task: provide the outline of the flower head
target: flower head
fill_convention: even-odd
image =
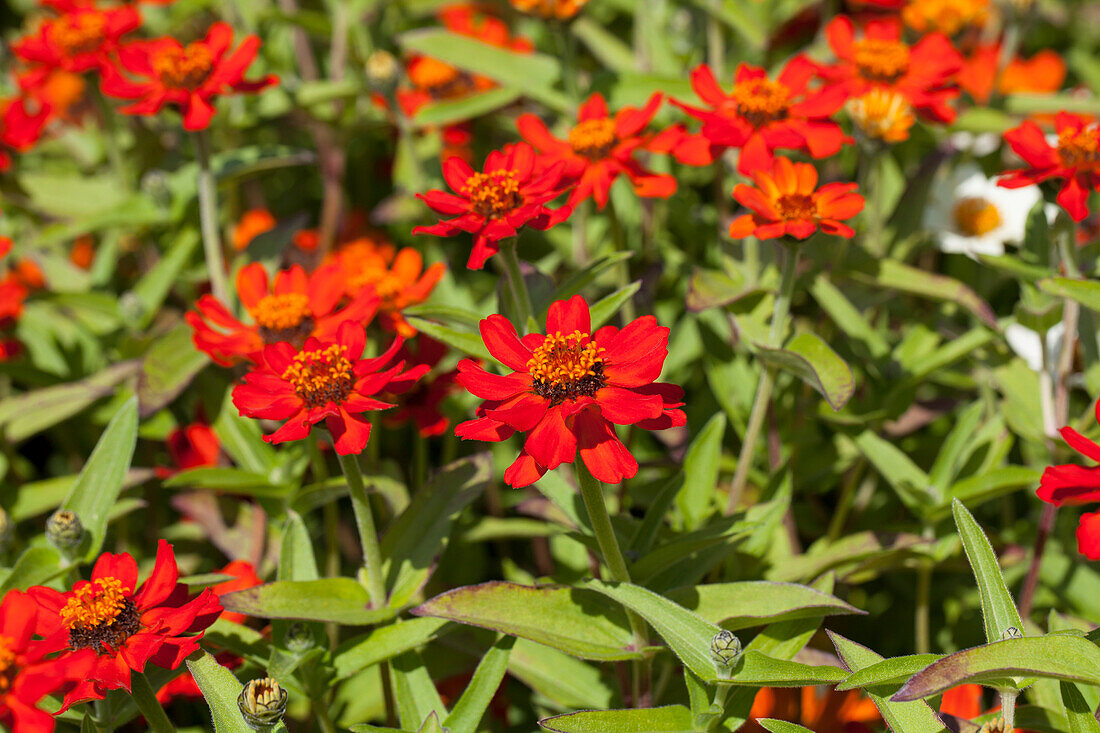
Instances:
[[[850,99],[844,107],[858,129],[868,138],[881,140],[888,143],[897,143],[907,139],[915,118],[911,105],[904,95],[884,88],[873,88],[858,97]]]
[[[244,74],[259,52],[260,40],[254,35],[246,37],[235,51],[229,52],[233,42],[233,30],[227,23],[217,22],[211,26],[205,38],[185,45],[171,37],[125,44],[118,49],[118,59],[121,69],[110,66],[104,67],[102,91],[110,97],[139,100],[120,109],[122,113],[137,115],[156,115],[166,103],[178,106],[182,114],[184,129],[195,131],[207,128],[215,111],[211,101],[216,97],[233,92],[255,92],[278,82],[277,76],[269,75],[255,81],[244,80]]]
[[[561,161],[547,163],[539,158],[528,143],[518,143],[490,153],[487,157],[482,171],[475,171],[464,161],[456,157],[449,158],[443,165],[443,177],[454,193],[435,190],[416,195],[435,211],[450,218],[431,226],[417,226],[412,233],[449,237],[465,232],[474,234],[474,245],[467,264],[470,269],[481,269],[488,258],[499,250],[498,241],[515,235],[524,226],[545,230],[566,219],[573,212],[569,204],[553,211],[546,205],[565,191],[567,185],[563,183],[564,165]]]
[[[360,291],[345,307],[338,307],[344,297],[344,284],[337,265],[325,265],[309,275],[298,265],[279,271],[271,283],[261,263],[251,263],[240,270],[237,279],[237,293],[252,322],[250,326],[239,320],[217,299],[209,295],[202,296],[196,304],[196,311],[188,312],[185,317],[192,328],[195,347],[210,356],[216,363],[227,366],[243,360],[259,363],[264,345],[285,342],[299,348],[308,337],[331,338],[342,323],[349,320],[365,325],[374,317],[379,299],[369,290]]]
[[[1076,222],[1080,222],[1088,216],[1087,200],[1090,188],[1100,190],[1100,129],[1084,117],[1060,111],[1055,118],[1057,137],[1053,144],[1043,133],[1039,125],[1028,119],[1019,126],[1005,132],[1005,139],[1014,151],[1028,164],[1028,168],[1007,171],[998,181],[998,185],[1008,188],[1019,188],[1037,184],[1050,179],[1059,179],[1063,181],[1056,200]]]
[[[510,0],[512,7],[522,12],[548,19],[567,20],[577,15],[589,0]]]
[[[821,73],[831,87],[835,86],[847,97],[859,97],[875,88],[889,89],[904,96],[920,117],[934,122],[951,123],[957,114],[948,102],[958,95],[958,89],[950,83],[962,64],[962,58],[946,36],[939,32],[928,33],[911,46],[902,39],[902,28],[898,22],[885,20],[873,21],[867,24],[861,37],[857,37],[855,27],[850,18],[839,15],[826,26],[825,33],[830,46],[839,61],[835,65],[821,67]]]
[[[20,39],[11,46],[14,56],[31,65],[31,73],[44,77],[57,70],[77,73],[100,69],[109,64],[112,56],[117,50],[124,35],[141,26],[141,14],[130,5],[103,9],[89,5],[71,8],[41,23],[35,32]]]
[[[422,255],[411,247],[401,249],[395,257],[387,258],[384,250],[371,246],[352,246],[355,243],[343,246],[336,254],[339,271],[344,280],[346,292],[350,295],[364,291],[373,291],[378,301],[378,322],[385,329],[406,338],[414,336],[416,331],[401,314],[404,309],[425,301],[446,272],[445,263],[434,263],[425,270]]]
[[[901,16],[906,25],[919,33],[939,32],[951,37],[969,28],[979,29],[985,26],[991,15],[993,8],[990,0],[910,0],[902,10]]]
[[[996,181],[988,178],[976,166],[966,165],[955,170],[944,183],[933,188],[930,204],[925,210],[924,221],[926,228],[935,233],[942,251],[967,254],[972,257],[982,254],[991,255],[1003,255],[1006,243],[1023,241],[1025,224],[1030,210],[1041,198],[1038,190],[1031,188],[1016,190],[1008,190],[997,185]]]
[[[371,425],[360,416],[363,412],[387,409],[395,405],[374,398],[380,392],[398,394],[405,391],[430,368],[424,365],[404,370],[404,361],[392,362],[403,341],[399,336],[385,353],[375,358],[362,358],[366,338],[363,326],[351,321],[344,321],[333,338],[322,340],[311,336],[299,350],[285,341],[265,347],[261,364],[246,375],[243,383],[235,387],[232,394],[233,403],[244,416],[265,419],[286,420],[283,426],[264,438],[266,442],[276,443],[307,438],[313,424],[323,421],[333,436],[337,453],[343,455],[359,453],[370,439]]]
[[[980,44],[965,61],[956,78],[959,86],[980,104],[987,104],[994,90],[1003,95],[1023,93],[1040,94],[1050,94],[1062,88],[1067,72],[1066,64],[1060,54],[1047,48],[1026,59],[1018,56],[1010,60],[998,74],[1003,47],[1000,43]]]
[[[44,104],[22,96],[0,100],[0,172],[8,170],[12,162],[11,153],[22,153],[32,148],[39,140],[50,118],[51,110]]]
[[[638,196],[667,198],[676,191],[676,180],[670,175],[652,173],[634,158],[635,153],[646,148],[653,136],[643,132],[661,106],[662,94],[654,93],[643,108],[624,107],[612,117],[601,94],[595,93],[579,108],[578,121],[564,140],[553,136],[542,121],[534,114],[524,114],[516,121],[520,134],[549,161],[564,162],[564,176],[577,182],[569,198],[569,204],[574,205],[591,196],[601,210],[606,205],[611,186],[620,175],[626,175],[634,186],[635,192]]]
[[[709,159],[727,148],[739,149],[738,171],[745,175],[771,166],[775,150],[779,148],[802,150],[819,159],[838,153],[845,139],[840,126],[830,118],[844,103],[846,90],[839,88],[811,89],[809,85],[817,72],[818,66],[801,54],[790,60],[775,80],[769,79],[765,69],[742,63],[737,70],[732,91],[728,94],[722,90],[710,68],[704,64],[696,67],[691,76],[693,89],[708,107],[697,107],[673,100],[675,104],[703,123],[699,134],[709,143]],[[695,164],[708,163],[706,159],[696,160],[681,154],[682,162]]]
[[[609,325],[592,332],[588,303],[578,294],[567,301],[556,301],[548,308],[547,333],[519,337],[513,325],[499,314],[480,321],[481,334],[490,353],[513,372],[506,376],[496,376],[468,358],[459,363],[459,384],[484,401],[477,411],[477,419],[457,425],[455,434],[464,439],[503,441],[518,431],[527,433],[521,454],[505,473],[504,481],[518,488],[534,483],[548,470],[575,460],[577,453],[596,479],[613,484],[637,474],[637,461],[616,435],[613,425],[636,425],[642,429],[657,430],[685,424],[681,388],[675,385],[656,382],[666,357],[669,329],[658,326],[654,316],[640,317],[621,329]]]
[[[195,468],[213,466],[217,465],[221,450],[221,443],[212,426],[200,418],[193,423],[175,429],[168,434],[165,443],[174,468],[160,467],[155,468],[158,477],[167,478],[179,472]]]
[[[244,250],[258,236],[275,228],[277,221],[268,209],[259,208],[246,211],[233,229],[232,236],[232,242],[235,250]]]
[[[131,555],[105,553],[97,560],[89,580],[79,582],[66,594],[47,587],[35,587],[28,590],[39,606],[38,632],[49,642],[76,652],[90,653],[95,656],[89,672],[64,698],[63,711],[73,703],[91,699],[101,699],[108,690],[121,688],[130,690],[131,671],[142,672],[149,663],[165,669],[177,669],[186,657],[197,649],[204,630],[216,620],[223,608],[209,588],[193,598],[188,595],[187,586],[177,582],[179,574],[172,546],[162,539],[158,545],[156,563],[150,576],[139,587],[137,563]]]
[[[1072,505],[1100,502],[1100,466],[1089,467],[1070,464],[1048,466],[1043,472],[1037,494],[1040,499],[1055,506]],[[1079,552],[1092,560],[1100,559],[1100,511],[1082,513],[1076,534]],[[1061,436],[1069,446],[1084,457],[1100,463],[1100,446],[1068,426],[1060,429]],[[1096,421],[1100,424],[1100,400],[1096,406]]]
[[[734,238],[753,236],[760,239],[788,236],[803,240],[819,230],[830,235],[852,237],[855,231],[841,221],[854,217],[863,209],[864,200],[856,191],[856,183],[829,183],[817,189],[818,172],[811,164],[793,163],[787,158],[776,158],[771,171],[757,171],[752,176],[756,187],[738,183],[733,192],[734,198],[753,212],[734,219],[730,226],[730,236]]]

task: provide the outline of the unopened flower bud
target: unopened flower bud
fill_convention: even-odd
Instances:
[[[383,50],[375,50],[368,58],[365,65],[365,69],[369,86],[374,91],[387,97],[391,95],[396,88],[398,81],[400,69],[397,59],[390,52]]]
[[[59,510],[50,516],[46,523],[46,538],[56,548],[64,553],[69,552],[77,548],[83,540],[85,535],[85,530],[79,518],[74,512],[66,510]]]
[[[287,650],[297,654],[301,654],[313,648],[316,644],[316,640],[312,631],[308,625],[299,621],[290,624],[287,629],[284,638],[284,645]]]
[[[979,733],[1005,733],[1005,722],[1003,717],[999,716],[988,721],[982,725]]]
[[[1001,635],[1001,640],[1011,639],[1016,638],[1022,638],[1023,636],[1022,632],[1016,627],[1009,627],[1003,631]]]
[[[1,506],[0,509],[0,551],[2,551],[10,542],[14,532],[14,523]]]
[[[244,719],[254,730],[265,731],[276,725],[286,711],[288,693],[273,679],[269,677],[248,681],[238,698],[238,705]]]
[[[710,649],[712,658],[716,664],[727,668],[733,666],[742,653],[742,646],[738,637],[728,630],[723,630],[713,636]]]

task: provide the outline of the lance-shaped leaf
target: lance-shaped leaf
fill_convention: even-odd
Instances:
[[[368,667],[423,645],[445,633],[448,627],[454,628],[448,620],[435,618],[416,618],[375,628],[363,636],[356,637],[343,642],[333,653],[333,665],[337,680],[345,679]]]
[[[850,367],[826,343],[813,333],[801,332],[796,335],[781,349],[757,345],[759,357],[768,364],[792,373],[819,392],[834,410],[840,410],[850,399],[854,390],[854,380]]]
[[[515,88],[500,87],[462,97],[426,104],[417,111],[413,118],[414,123],[418,128],[440,126],[473,119],[513,103],[522,95],[521,90]]]
[[[729,679],[720,678],[715,680],[720,684],[755,687],[801,687],[809,685],[833,684],[848,677],[846,671],[838,667],[827,665],[811,665],[775,658],[755,650],[744,651],[732,670]]]
[[[392,618],[397,612],[392,608],[369,609],[370,599],[362,585],[350,578],[328,578],[308,581],[278,581],[223,595],[220,600],[226,609],[262,618],[277,619],[291,619],[330,622],[346,625],[370,625]]]
[[[763,728],[771,733],[813,733],[811,730],[800,725],[786,721],[769,718],[762,718],[757,721]]]
[[[197,660],[187,660],[187,667],[201,691],[211,711],[214,725],[215,733],[253,733],[252,729],[245,721],[240,713],[237,700],[243,687],[230,670],[218,663],[210,654],[203,652]],[[285,725],[281,721],[272,729],[272,733],[286,733]]]
[[[600,710],[583,711],[550,717],[539,721],[541,727],[554,733],[606,733],[611,730],[617,733],[689,733],[694,730],[692,712],[681,704],[645,709]]]
[[[69,567],[62,565],[60,555],[53,547],[31,547],[22,552],[8,574],[0,584],[0,598],[10,589],[24,590],[31,586],[43,584],[63,573]]]
[[[995,330],[999,330],[995,315],[988,303],[969,287],[961,282],[949,277],[930,273],[891,259],[878,259],[869,265],[867,274],[858,273],[857,278],[882,287],[936,300],[953,302],[965,308],[991,328]]]
[[[696,529],[711,512],[718,479],[722,444],[726,426],[725,413],[719,412],[712,417],[693,439],[684,460],[684,481],[677,498],[677,504],[683,514],[686,528],[690,530]]]
[[[861,614],[865,612],[831,595],[805,585],[765,581],[745,581],[703,585],[676,589],[665,595],[669,598],[697,614],[705,620],[731,630],[758,626],[765,622],[775,622],[834,615]]]
[[[1061,697],[1065,708],[1069,733],[1100,733],[1100,724],[1081,693],[1073,683],[1062,681],[1060,685]]]
[[[612,690],[612,684],[595,665],[583,661],[552,648],[520,638],[516,641],[508,661],[509,673],[531,689],[564,708],[577,709],[605,709],[611,706],[615,694]]]
[[[947,656],[933,663],[912,677],[891,699],[899,701],[915,700],[937,694],[965,682],[1003,684],[1011,678],[1045,677],[1100,686],[1100,648],[1081,636],[1065,634],[1050,634],[1042,637],[1011,638],[964,650]]]
[[[476,733],[483,717],[499,687],[507,670],[509,657],[516,640],[510,636],[501,636],[481,659],[469,683],[451,712],[443,722],[443,726],[452,733]]]
[[[745,278],[740,272],[730,272],[696,268],[692,274],[686,299],[686,305],[689,310],[698,312],[710,308],[728,305],[748,296],[763,291],[759,286],[747,283]]]
[[[921,670],[943,656],[935,654],[915,654],[905,656],[886,659],[863,668],[853,673],[841,683],[836,686],[836,690],[845,690],[891,684],[900,685]]]
[[[940,733],[947,729],[928,704],[921,699],[910,702],[895,702],[888,698],[889,692],[880,688],[866,691],[892,730],[908,733]],[[826,631],[844,665],[853,673],[882,661],[883,657],[870,649],[832,632]]]
[[[968,559],[979,587],[986,637],[989,642],[1000,640],[1010,627],[1022,633],[1024,624],[1008,590],[995,553],[983,531],[963,504],[956,499],[952,504],[953,515]]]
[[[632,648],[633,640],[625,613],[615,604],[588,590],[563,587],[534,587],[495,581],[456,589],[439,595],[411,611],[415,615],[449,619],[457,622],[486,628],[538,642],[580,658],[607,661],[639,658],[642,653]]]
[[[1060,277],[1043,279],[1038,282],[1038,287],[1045,292],[1058,296],[1070,299],[1096,312],[1100,312],[1100,282],[1089,280],[1082,280]]]

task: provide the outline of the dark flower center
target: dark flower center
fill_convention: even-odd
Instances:
[[[569,143],[576,154],[591,159],[600,159],[606,157],[618,142],[615,132],[614,120],[607,118],[584,121],[575,126],[570,132],[568,138]]]
[[[129,596],[130,590],[123,587],[119,578],[105,577],[89,582],[74,593],[60,612],[62,622],[69,630],[69,644],[72,649],[92,648],[100,654],[108,654],[116,652],[128,638],[141,629],[140,616],[133,601]]]
[[[310,407],[320,407],[331,401],[339,403],[346,399],[353,389],[355,382],[353,363],[347,358],[345,346],[334,344],[327,347],[298,353],[281,377],[290,383],[299,397]]]
[[[863,39],[855,42],[854,58],[861,76],[868,81],[886,83],[894,82],[908,71],[910,60],[910,50],[907,44],[900,41],[884,39]]]
[[[282,294],[265,296],[249,312],[257,326],[259,332],[265,343],[288,342],[300,349],[313,330],[315,323],[308,297],[299,293]]]
[[[207,46],[201,43],[191,43],[184,47],[169,47],[161,51],[152,58],[153,69],[166,87],[181,89],[195,89],[205,81],[213,69],[214,58]]]
[[[532,387],[535,394],[548,400],[554,405],[583,396],[591,397],[607,383],[604,374],[604,363],[600,353],[604,350],[592,341],[589,334],[576,331],[566,336],[559,332],[548,335],[540,346],[536,348],[527,364],[527,368],[533,379]]]
[[[499,218],[523,204],[523,198],[514,170],[499,170],[486,173],[475,172],[467,179],[463,193],[469,200],[475,213],[486,218]]]
[[[817,207],[816,203],[811,195],[796,193],[781,195],[776,201],[776,206],[782,219],[787,220],[813,220],[817,215]]]
[[[103,43],[106,24],[105,16],[99,12],[70,13],[58,19],[50,26],[49,33],[50,39],[68,55],[72,55],[94,51]]]
[[[1057,145],[1058,154],[1064,166],[1094,172],[1100,172],[1100,131],[1094,128],[1087,128],[1078,130],[1064,130],[1059,133]]]
[[[758,127],[766,123],[786,118],[790,104],[790,93],[788,88],[781,83],[763,78],[756,78],[736,85],[733,91],[733,96],[739,114],[747,119],[753,126]]]
[[[0,636],[0,696],[10,690],[17,672],[16,661],[16,654],[14,648],[14,640],[6,636]]]

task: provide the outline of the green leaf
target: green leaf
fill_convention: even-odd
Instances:
[[[758,285],[748,283],[739,272],[730,273],[725,271],[697,268],[692,273],[686,298],[686,306],[689,310],[697,312],[716,307],[722,307],[738,301],[752,294],[762,292]]]
[[[1093,311],[1100,312],[1100,282],[1089,280],[1083,280],[1061,277],[1042,279],[1036,285],[1043,291],[1053,295],[1073,300],[1087,308]]]
[[[691,530],[698,528],[701,524],[713,511],[713,500],[716,495],[723,440],[726,426],[726,418],[724,412],[715,413],[693,440],[684,459],[684,481],[677,498],[677,504],[684,516],[685,528]]]
[[[563,714],[540,720],[539,725],[543,728],[554,733],[688,733],[695,730],[691,710],[681,705],[671,705],[662,707],[642,709],[590,710]]]
[[[550,647],[520,638],[513,648],[508,665],[509,673],[531,689],[564,708],[586,708],[603,709],[611,706],[614,695],[611,686],[596,667]]]
[[[106,180],[100,175],[81,176],[74,173],[67,174],[28,169],[19,172],[17,177],[20,185],[27,195],[34,208],[51,216],[66,219],[96,215],[117,208],[129,198],[130,193],[116,181]]]
[[[989,642],[998,641],[1009,628],[1014,628],[1023,634],[1024,626],[1020,615],[1008,590],[996,555],[985,534],[964,505],[956,499],[952,505],[953,514],[967,557],[975,576],[979,589],[986,637]]]
[[[618,289],[597,301],[590,306],[591,329],[595,330],[611,319],[621,308],[640,288],[642,281],[635,281]]]
[[[801,332],[796,335],[782,348],[771,348],[757,344],[759,358],[770,365],[790,372],[812,387],[823,396],[833,409],[838,411],[848,402],[854,391],[854,378],[848,365],[819,337],[809,332]]]
[[[419,647],[439,637],[451,627],[449,620],[436,618],[415,618],[373,629],[364,636],[356,637],[343,642],[333,653],[333,665],[337,680],[346,679],[367,668],[405,652]]]
[[[272,484],[267,474],[261,474],[229,467],[200,467],[183,471],[163,481],[163,486],[172,489],[192,489],[222,491],[242,495],[265,497],[279,497],[287,495],[292,488],[285,486],[277,486]]]
[[[582,291],[594,282],[606,271],[631,257],[634,252],[626,251],[624,252],[614,252],[597,258],[581,269],[568,276],[557,288],[550,298],[550,302],[561,300],[566,300]],[[545,316],[545,311],[541,314]]]
[[[76,415],[101,398],[116,394],[121,383],[137,374],[141,363],[135,360],[117,363],[92,376],[80,381],[43,388],[0,400],[0,427],[9,441],[18,442]]]
[[[770,733],[813,733],[809,729],[797,724],[782,720],[770,718],[758,718],[757,723]]]
[[[1002,466],[983,473],[960,480],[951,486],[949,492],[952,498],[972,506],[1004,494],[1021,487],[1038,485],[1042,471],[1022,466]]]
[[[813,297],[845,334],[863,343],[867,348],[872,357],[881,358],[887,355],[890,350],[888,342],[866,319],[862,313],[849,301],[842,291],[833,284],[825,273],[821,273],[815,279],[810,289]]]
[[[198,659],[187,659],[187,667],[203,694],[212,714],[215,733],[253,733],[252,729],[244,720],[239,710],[237,700],[243,687],[231,671],[217,662],[210,654],[203,652]],[[273,733],[286,733],[285,725],[281,722],[273,729]]]
[[[224,398],[213,428],[220,439],[224,450],[241,468],[254,473],[271,475],[273,466],[278,464],[277,453],[274,447],[263,440],[263,434],[259,426],[259,421],[241,416],[232,402],[232,388],[226,390]]]
[[[177,283],[183,270],[189,263],[201,240],[198,233],[192,228],[181,229],[163,257],[136,282],[130,293],[141,305],[141,313],[134,326],[139,329],[147,327],[158,313],[173,285]]]
[[[497,640],[481,659],[467,688],[455,704],[452,711],[443,722],[443,726],[452,733],[476,733],[483,717],[506,674],[509,657],[516,640],[510,636],[503,636]]]
[[[426,667],[421,658],[415,651],[408,651],[391,661],[390,672],[393,683],[393,690],[399,720],[402,728],[407,729],[419,728],[432,714],[441,717],[446,716],[446,710]]]
[[[716,683],[755,687],[797,687],[822,684],[833,684],[848,677],[846,672],[838,667],[827,665],[816,666],[775,658],[756,650],[746,650],[731,670],[731,675],[728,679],[718,678]]]
[[[50,580],[64,573],[67,567],[62,566],[60,554],[51,547],[30,547],[19,556],[9,574],[0,583],[0,598],[8,591],[13,589],[24,590],[32,586],[44,584]]]
[[[586,14],[581,14],[570,24],[569,29],[589,50],[598,61],[606,68],[619,72],[632,70],[635,65],[635,57],[632,49],[615,34]]]
[[[744,581],[702,585],[677,589],[667,593],[667,597],[694,612],[705,620],[730,630],[755,627],[765,623],[844,614],[864,614],[865,612],[833,596],[804,585],[763,581]]]
[[[1100,686],[1100,648],[1083,637],[1064,634],[1050,634],[1039,637],[1011,638],[964,650],[947,656],[933,663],[911,678],[893,698],[900,701],[914,700],[935,695],[964,682],[1001,682],[1010,678],[1044,677]]]
[[[932,489],[930,477],[922,470],[901,450],[872,431],[868,429],[854,438],[855,445],[887,481],[908,508],[919,515],[922,511],[938,503],[938,498]]]
[[[137,400],[131,397],[120,408],[108,424],[78,477],[62,508],[75,513],[83,524],[87,536],[82,548],[84,558],[89,561],[98,555],[106,534],[106,526],[112,510],[117,502],[136,447],[138,423]]]
[[[974,292],[971,288],[955,279],[942,275],[933,274],[897,261],[888,259],[875,260],[868,274],[859,273],[858,277],[872,284],[934,300],[953,302],[968,310],[986,325],[995,330],[999,330],[995,315],[989,304]]]
[[[279,581],[225,594],[220,599],[226,609],[262,618],[277,619],[291,619],[330,622],[351,626],[376,624],[393,617],[397,611],[391,608],[369,609],[370,598],[362,585],[350,578],[328,578],[312,581]]]
[[[480,335],[476,333],[460,331],[419,317],[408,317],[408,321],[413,327],[429,336],[450,346],[469,356],[494,364],[497,360],[489,353]]]
[[[483,493],[493,474],[487,454],[481,454],[459,460],[442,467],[421,487],[408,506],[388,529],[382,542],[382,554],[386,559],[383,568],[390,593],[390,605],[404,606],[430,577],[439,555],[446,549],[454,520],[460,513]]]
[[[300,515],[292,510],[288,510],[279,555],[278,580],[305,581],[314,581],[320,578],[312,543],[309,533]]]
[[[583,659],[606,661],[640,658],[641,654],[632,648],[633,641],[625,614],[616,606],[590,591],[565,587],[533,587],[498,581],[459,588],[441,594],[412,610],[413,615],[435,617],[486,628],[538,642]]]
[[[194,347],[191,327],[185,322],[156,340],[144,356],[138,379],[137,395],[140,403],[140,413],[143,418],[150,416],[170,403],[189,385],[196,374],[209,363],[209,357]]]
[[[888,693],[881,690],[867,690],[868,695],[877,707],[891,730],[909,733],[940,733],[946,729],[942,722],[928,704],[921,699],[910,702],[895,702],[887,697]],[[826,631],[844,665],[853,673],[883,661],[882,656],[863,646],[832,632]]]
[[[586,586],[618,602],[642,616],[665,641],[680,660],[697,676],[705,681],[714,682],[717,678],[715,664],[710,655],[711,640],[721,629],[675,603],[647,589],[627,583],[609,583],[597,580],[589,580]]]
[[[846,690],[890,684],[900,684],[936,660],[940,659],[943,655],[931,654],[914,654],[886,659],[863,668],[853,673],[841,683],[836,686],[836,690]]]
[[[1062,700],[1065,708],[1069,733],[1100,733],[1100,724],[1092,711],[1089,707],[1081,693],[1073,683],[1062,681],[1060,687]]]
[[[275,144],[260,144],[237,148],[217,153],[211,158],[211,167],[220,185],[248,176],[280,168],[314,164],[317,156],[313,150]]]
[[[418,109],[413,118],[414,124],[419,128],[445,125],[474,119],[514,103],[522,96],[522,90],[514,87],[499,87],[455,99],[429,103]]]

